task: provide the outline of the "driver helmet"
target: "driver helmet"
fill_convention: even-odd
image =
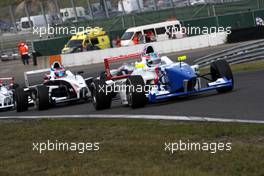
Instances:
[[[153,53],[149,53],[149,55],[146,59],[147,64],[148,66],[157,65],[161,63],[161,58],[159,54],[155,52],[151,52]]]
[[[4,81],[2,80],[0,80],[0,87],[2,87],[4,83]]]
[[[64,77],[66,74],[66,72],[64,68],[58,68],[60,69],[55,69],[54,73],[56,77]]]

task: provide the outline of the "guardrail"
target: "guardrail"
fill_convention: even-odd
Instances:
[[[11,49],[7,49],[3,51],[0,52],[0,57],[1,61],[6,61],[15,60],[20,58],[20,55],[18,51],[18,48],[15,48]],[[29,51],[32,51],[32,47],[30,45],[29,47]],[[31,52],[29,55],[31,56]]]
[[[204,67],[207,66],[214,61],[218,60],[223,59],[227,60],[230,64],[237,64],[252,61],[263,59],[264,59],[264,40],[262,39],[263,40],[259,40],[245,43],[238,46],[234,47],[211,54],[201,58],[195,60],[194,63],[200,65],[200,67]]]
[[[29,51],[32,52],[32,41],[36,40],[40,40],[40,37],[37,35],[35,35],[31,32],[20,32],[18,33],[9,33],[4,35],[0,35],[0,57],[2,61],[14,60],[20,57],[18,51],[18,43],[22,41],[27,43],[27,44],[29,47]],[[42,39],[48,37],[46,35],[42,37]]]

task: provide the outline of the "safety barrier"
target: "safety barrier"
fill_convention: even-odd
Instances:
[[[254,41],[245,43],[238,46],[234,47],[212,54],[206,56],[195,60],[194,63],[200,65],[200,67],[204,67],[209,65],[214,61],[218,60],[223,59],[227,60],[230,64],[237,64],[245,62],[253,61],[257,60],[264,59],[264,40],[262,39],[263,40]]]
[[[168,40],[157,42],[150,43],[154,48],[158,52],[162,54],[170,53],[175,52],[181,51],[201,48],[219,45],[226,42],[227,32],[223,32],[221,33],[216,33],[212,34],[195,36],[179,39]],[[141,52],[145,46],[145,44],[141,44],[139,45],[132,46],[117,48],[112,48],[103,50],[99,50],[87,52],[68,54],[62,55],[61,59],[64,66],[74,66],[94,64],[103,62],[105,57],[113,57],[122,55],[126,55]]]

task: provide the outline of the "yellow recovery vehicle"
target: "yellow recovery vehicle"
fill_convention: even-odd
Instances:
[[[110,48],[110,41],[109,37],[103,29],[104,28],[94,27],[96,28],[91,28],[84,31],[80,32],[73,36],[71,38],[67,43],[65,46],[62,51],[62,54],[79,52],[92,50],[96,50]]]

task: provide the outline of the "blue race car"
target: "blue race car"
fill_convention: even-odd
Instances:
[[[105,70],[104,75],[99,78],[92,83],[92,92],[94,108],[98,110],[112,107],[110,106],[113,98],[121,98],[121,104],[127,105],[133,108],[137,108],[145,106],[148,103],[156,103],[161,101],[168,100],[174,97],[187,96],[215,90],[221,93],[227,92],[233,90],[234,84],[234,78],[229,64],[224,60],[219,60],[211,63],[209,73],[201,75],[199,72],[199,66],[195,65],[191,66],[183,61],[186,60],[186,56],[182,56],[178,58],[178,62],[173,62],[166,56],[161,56],[155,52],[152,46],[146,46],[144,50],[141,54],[137,54],[105,59]],[[140,59],[140,62],[135,62],[133,66],[124,64],[118,69],[110,70],[110,63],[127,60],[133,58]]]

